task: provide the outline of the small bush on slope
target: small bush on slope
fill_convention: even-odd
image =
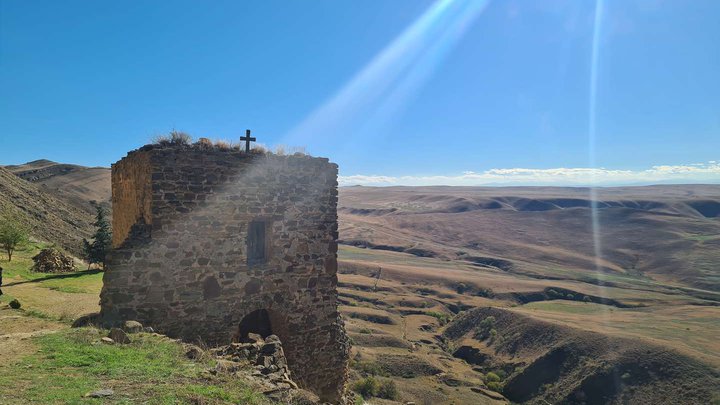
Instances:
[[[369,376],[354,383],[353,390],[359,394],[364,398],[370,398],[377,395],[379,389],[379,385],[377,381],[373,376]]]

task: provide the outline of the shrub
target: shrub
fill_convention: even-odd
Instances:
[[[493,391],[498,392],[502,392],[502,384],[499,382],[493,382],[495,381],[487,383],[486,384],[487,388]]]
[[[493,316],[488,316],[480,322],[479,326],[484,329],[491,329],[494,327],[495,323],[495,317]]]
[[[459,283],[455,284],[455,290],[458,294],[462,294],[465,292],[469,290],[469,286],[466,284],[462,282],[457,282]]]
[[[485,382],[488,383],[493,382],[497,382],[501,381],[501,379],[496,373],[492,372],[488,372],[485,376]]]
[[[377,393],[377,397],[392,400],[397,400],[399,397],[399,393],[396,385],[394,381],[388,379],[380,382]]]
[[[269,152],[269,150],[265,145],[258,143],[255,144],[251,146],[251,151],[257,153],[261,154],[265,154]]]
[[[154,137],[152,141],[155,144],[163,146],[176,145],[190,145],[192,142],[192,137],[188,134],[184,132],[174,130],[168,135],[162,135]]]
[[[372,330],[371,330],[367,328],[363,328],[359,330],[359,333],[362,334],[372,334]]]
[[[363,361],[357,360],[351,367],[365,375],[373,376],[378,375],[386,375],[387,373],[383,371],[383,370],[378,363],[369,361]]]
[[[174,145],[189,145],[192,141],[192,137],[188,134],[184,132],[172,130],[170,134],[170,143]]]
[[[235,148],[235,145],[231,142],[224,140],[216,140],[215,143],[215,147],[220,150],[223,151],[227,151],[231,150]]]
[[[13,300],[9,302],[9,304],[10,308],[15,309],[19,309],[21,308],[21,304],[17,299],[13,299]]]
[[[365,378],[354,383],[353,390],[359,394],[364,398],[369,398],[377,395],[379,390],[379,385],[377,381],[374,377],[370,376]]]
[[[584,296],[583,301],[589,303],[593,302],[592,301],[592,299],[588,296]]]
[[[494,338],[497,332],[494,328],[495,324],[495,316],[488,316],[479,323],[475,335],[475,337],[479,339],[485,339],[492,336]],[[492,335],[492,331],[496,331],[494,335]]]
[[[570,300],[574,300],[574,298],[573,294],[568,293],[566,296],[567,299]]]
[[[194,144],[199,148],[205,150],[209,150],[213,149],[213,144],[211,140],[207,138],[202,137],[198,139],[198,141]]]
[[[444,325],[449,321],[450,317],[449,315],[444,313],[433,311],[429,311],[424,314],[435,318],[439,321],[440,325]]]

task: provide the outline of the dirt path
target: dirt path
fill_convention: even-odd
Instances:
[[[29,281],[18,278],[6,279],[3,291],[7,295],[17,298],[22,304],[22,309],[37,311],[50,317],[67,321],[74,319],[85,314],[99,311],[99,298],[97,293],[71,293],[54,290],[49,288],[38,282]]]
[[[13,310],[5,305],[0,310],[0,360],[0,371],[4,367],[14,364],[19,361],[25,356],[34,352],[36,348],[32,341],[32,337],[53,332],[68,327],[68,325],[59,322],[32,317],[24,315],[21,310]]]
[[[27,283],[13,284],[24,280],[17,278],[4,279],[6,285],[2,287],[4,294],[18,299],[22,303],[22,308],[18,310],[10,309],[7,303],[0,304],[0,360],[0,369],[20,361],[25,356],[32,353],[37,349],[32,341],[32,337],[53,332],[70,327],[69,321],[79,316],[99,310],[97,294],[81,293],[65,293],[40,286],[38,283]]]

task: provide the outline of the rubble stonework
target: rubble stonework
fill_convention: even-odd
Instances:
[[[337,166],[326,159],[301,155],[285,156],[201,149],[188,146],[147,146],[131,153],[112,166],[113,216],[113,251],[108,255],[101,300],[101,315],[105,322],[139,321],[166,335],[213,344],[226,344],[249,332],[261,334],[263,338],[273,333],[281,339],[292,379],[302,387],[314,392],[324,401],[340,403],[344,389],[349,347],[337,306]]]

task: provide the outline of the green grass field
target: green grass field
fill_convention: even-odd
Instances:
[[[78,266],[78,271],[73,273],[57,274],[38,273],[32,271],[33,262],[32,257],[38,253],[40,249],[44,248],[45,244],[33,243],[17,251],[13,256],[13,260],[8,262],[7,257],[3,257],[0,261],[0,265],[4,270],[4,277],[18,279],[34,283],[38,286],[68,293],[89,293],[98,294],[102,286],[102,273],[98,270],[86,270],[81,263]],[[6,285],[11,283],[5,280]]]
[[[100,339],[107,332],[92,328],[66,329],[66,330],[33,338],[39,350],[8,367],[3,367],[0,376],[0,388],[3,403],[63,403],[107,403],[130,404],[140,402],[153,404],[202,403],[228,403],[261,404],[268,403],[262,395],[249,388],[241,379],[228,378],[219,385],[217,381],[209,380],[203,371],[213,364],[209,361],[197,363],[184,358],[182,347],[168,338],[146,334],[132,334],[133,342],[127,345],[109,345],[100,343]],[[86,393],[111,388],[115,393],[107,399],[85,398]]]

